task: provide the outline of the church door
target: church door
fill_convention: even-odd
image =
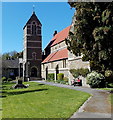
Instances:
[[[37,70],[34,66],[31,70],[31,77],[37,77]]]

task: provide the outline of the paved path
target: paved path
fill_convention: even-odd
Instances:
[[[72,89],[79,91],[87,92],[88,93],[92,94],[92,97],[91,97],[82,105],[78,111],[73,114],[71,118],[79,118],[78,119],[75,120],[81,120],[80,118],[90,118],[92,119],[90,120],[94,120],[91,118],[103,118],[106,120],[112,120],[108,118],[111,118],[111,106],[108,101],[108,97],[110,93],[103,90],[99,90],[88,88],[76,86],[76,87],[68,85],[58,84],[60,83],[54,83],[42,81],[34,81],[37,82],[50,85],[60,87]],[[84,120],[86,119],[82,119]]]

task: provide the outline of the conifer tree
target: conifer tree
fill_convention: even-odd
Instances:
[[[86,3],[80,2],[69,2],[70,6],[75,8],[76,9],[75,14],[73,18],[73,22],[72,27],[69,34],[69,39],[66,39],[66,44],[68,45],[68,49],[74,53],[76,55],[80,55],[82,52],[83,56],[82,59],[85,61],[90,61],[90,64],[91,70],[95,70],[103,73],[106,70],[113,70],[113,2],[102,2],[104,3],[96,2],[84,2]]]

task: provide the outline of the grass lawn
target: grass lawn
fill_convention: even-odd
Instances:
[[[3,98],[1,98],[0,99],[2,99],[3,107],[2,119],[3,118],[69,118],[90,96],[88,93],[86,93],[69,89],[46,85],[33,82],[25,83],[26,84],[30,84],[30,86],[28,88],[24,89],[10,89],[10,88],[13,84],[10,83],[8,84],[5,83],[3,86]]]
[[[109,95],[109,101],[111,105],[111,114],[113,114],[113,93]]]
[[[106,90],[113,91],[113,88],[96,88],[102,90]]]

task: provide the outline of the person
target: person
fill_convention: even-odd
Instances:
[[[78,78],[77,81],[78,82],[82,81]]]
[[[75,81],[74,78],[71,82],[71,85],[74,85]]]
[[[81,86],[82,86],[82,80],[78,78],[77,80],[77,84]]]

